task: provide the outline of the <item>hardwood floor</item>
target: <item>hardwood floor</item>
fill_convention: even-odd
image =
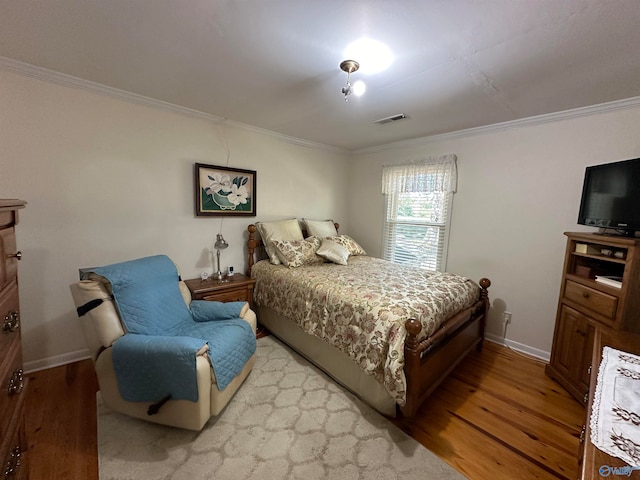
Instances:
[[[544,363],[524,356],[496,344],[486,342],[482,353],[473,352],[425,403],[411,425],[399,419],[398,424],[413,437],[470,479],[576,479],[578,470],[577,465],[578,439],[585,413],[583,408],[556,383],[543,375]],[[30,478],[37,480],[98,480],[95,396],[97,385],[91,361],[87,360],[30,374],[27,398],[27,430],[30,460]]]
[[[26,411],[26,426],[28,446],[30,480],[98,480],[96,393],[98,389],[97,383],[91,359],[80,362],[41,371],[30,374],[27,388]]]
[[[558,384],[544,375],[544,363],[486,341],[483,352],[473,352],[427,400],[412,423],[396,422],[414,438],[470,479],[578,479],[577,457],[579,448],[579,437],[586,411]]]

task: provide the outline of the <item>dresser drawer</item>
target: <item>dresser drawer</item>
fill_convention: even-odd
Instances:
[[[17,248],[15,232],[13,228],[9,228],[0,230],[0,289],[17,277],[17,267],[18,257],[16,257],[17,253]]]
[[[252,291],[246,288],[240,288],[242,289],[227,290],[221,291],[214,293],[207,294],[203,296],[203,300],[209,301],[230,302],[240,301],[245,302],[250,302],[250,292]]]
[[[0,211],[0,228],[7,227],[9,227],[15,224],[16,220],[16,215],[15,211]]]
[[[22,358],[21,345],[18,337],[11,343],[7,352],[0,365],[0,412],[4,412],[0,417],[0,432],[4,437],[9,427],[10,422],[15,415],[7,415],[6,412],[15,412],[21,403],[24,390],[24,376],[22,368]]]
[[[591,310],[602,315],[611,320],[615,319],[618,300],[616,297],[567,279],[565,287],[565,297],[570,300]]]
[[[19,338],[20,320],[19,311],[18,288],[15,279],[5,289],[0,292],[0,353],[7,352],[11,343],[13,343],[15,338]]]
[[[27,445],[25,432],[24,417],[21,412],[16,412],[16,420],[12,426],[12,432],[7,436],[2,439],[0,450],[0,474],[2,479],[19,480],[28,478]]]

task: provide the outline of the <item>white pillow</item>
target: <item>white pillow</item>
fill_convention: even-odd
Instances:
[[[273,244],[272,240],[303,240],[304,238],[298,220],[294,218],[286,220],[267,222],[257,222],[256,227],[265,246],[265,249],[270,259],[271,263],[277,265],[281,263],[276,249]]]
[[[342,265],[347,265],[347,261],[350,254],[346,247],[343,246],[330,239],[323,239],[321,245],[316,252],[316,254],[334,263]]]
[[[334,224],[333,220],[328,220],[322,221],[316,220],[304,219],[308,237],[309,236],[328,237],[337,236],[338,234]]]

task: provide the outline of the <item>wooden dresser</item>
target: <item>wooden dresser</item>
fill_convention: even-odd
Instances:
[[[580,480],[592,480],[601,479],[610,475],[610,478],[623,478],[640,479],[640,470],[631,471],[625,462],[602,451],[595,447],[591,441],[590,418],[592,413],[594,394],[596,390],[598,372],[602,355],[603,348],[607,346],[640,356],[640,335],[636,335],[625,332],[607,331],[600,330],[595,334],[592,362],[592,368],[588,407],[580,440],[581,444],[580,461],[581,465]],[[608,473],[615,471],[612,469],[620,469],[617,471],[625,473]]]
[[[589,397],[590,371],[596,332],[606,333],[623,332],[640,333],[640,238],[630,238],[587,233],[565,233],[568,239],[550,362],[546,367],[545,372],[560,383],[569,393],[586,406]],[[611,276],[621,278],[617,286],[610,286],[597,279],[603,276]]]
[[[2,322],[0,337],[0,458],[2,462],[0,473],[0,479],[28,479],[27,444],[25,436],[24,409],[26,379],[23,373],[20,331],[20,317],[18,289],[17,264],[22,255],[17,249],[15,226],[18,222],[18,210],[25,207],[25,201],[0,199],[0,318]]]

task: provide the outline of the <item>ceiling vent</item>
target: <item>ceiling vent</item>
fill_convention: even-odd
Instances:
[[[374,121],[373,123],[377,124],[382,125],[398,121],[404,119],[408,118],[405,114],[401,113],[399,114],[398,114],[387,117]]]

